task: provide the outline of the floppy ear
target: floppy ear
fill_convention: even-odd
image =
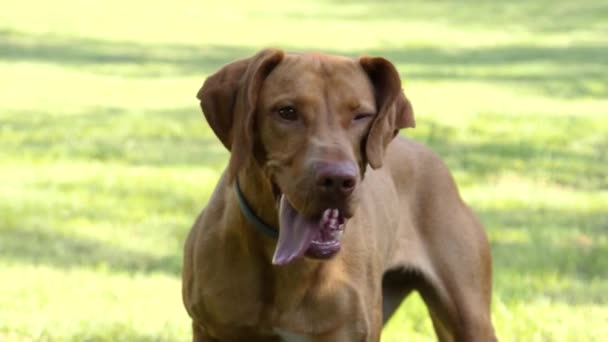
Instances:
[[[217,72],[206,79],[202,87],[197,94],[203,112],[209,124],[216,135],[227,149],[231,151],[231,155],[228,168],[228,182],[232,181],[241,167],[253,153],[253,136],[254,116],[257,104],[258,94],[264,80],[273,69],[282,59],[284,54],[281,50],[265,49],[252,57],[236,61],[225,66]]]
[[[359,59],[360,64],[368,75],[374,87],[376,102],[378,113],[372,122],[363,146],[363,152],[368,162],[374,170],[382,166],[383,158],[386,147],[390,142],[398,133],[401,128],[415,127],[415,122],[412,107],[409,101],[402,92],[399,74],[391,62],[383,58],[377,57],[363,57]]]

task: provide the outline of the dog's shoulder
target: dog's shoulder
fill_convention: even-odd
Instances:
[[[389,145],[387,152],[387,165],[391,175],[397,187],[404,188],[411,186],[422,187],[428,190],[439,187],[446,191],[456,191],[455,184],[448,167],[439,155],[429,147],[424,144],[402,136],[397,136]]]
[[[405,163],[412,164],[421,164],[419,163],[427,164],[431,163],[444,165],[439,155],[428,146],[412,139],[401,135],[398,135],[389,145],[387,152],[389,160],[394,163],[401,164]]]
[[[387,165],[392,173],[406,174],[408,176],[424,171],[429,171],[423,169],[434,168],[447,168],[437,153],[424,144],[407,137],[399,135],[389,144],[386,153]]]

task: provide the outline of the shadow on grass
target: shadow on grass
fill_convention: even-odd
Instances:
[[[435,150],[447,163],[453,171],[460,171],[472,182],[486,181],[504,173],[520,174],[524,177],[543,181],[547,181],[575,188],[594,191],[608,189],[608,178],[604,165],[608,164],[608,135],[603,135],[597,124],[592,118],[563,116],[547,130],[546,122],[556,121],[552,117],[537,114],[523,115],[505,115],[485,114],[470,120],[466,127],[456,127],[448,126],[435,119],[421,118],[416,131],[406,131],[405,135],[413,136],[415,140],[425,143]],[[519,129],[537,124],[538,128],[534,133],[520,134]],[[585,148],[573,147],[573,142],[581,142],[590,137],[594,139]],[[507,131],[491,131],[491,127],[502,127]]]
[[[219,142],[208,126],[199,110],[193,104],[192,108],[179,108],[170,110],[134,112],[118,108],[97,108],[84,111],[76,115],[54,116],[31,112],[20,112],[3,119],[6,144],[0,155],[7,159],[27,157],[43,160],[66,159],[88,161],[111,161],[136,165],[164,166],[187,165],[196,165],[221,169],[227,160],[228,152]]]
[[[101,73],[118,74],[129,77],[156,77],[179,74],[193,75],[210,73],[230,61],[250,55],[255,50],[234,46],[198,46],[179,44],[144,44],[128,41],[107,41],[87,38],[67,37],[52,35],[34,35],[13,31],[5,30],[0,32],[0,60],[17,61],[31,61],[58,64],[64,66],[83,68],[88,68]]]
[[[58,232],[49,232],[37,229],[23,228],[3,229],[0,241],[0,257],[6,260],[12,260],[37,265],[39,264],[62,268],[85,267],[122,271],[130,273],[146,272],[160,272],[178,276],[181,271],[181,258],[178,254],[162,256],[157,256],[130,250],[93,240],[78,237],[73,234],[68,236]]]
[[[608,217],[601,210],[591,211],[582,211],[562,209],[533,209],[522,207],[515,207],[508,210],[488,209],[480,210],[480,216],[496,237],[495,254],[503,266],[531,273],[554,272],[569,273],[583,278],[590,279],[596,277],[608,277],[608,258],[596,258],[602,254],[607,255],[608,247],[602,240],[608,237]],[[518,238],[512,239],[512,233],[517,233]]]
[[[533,1],[519,0],[506,2],[494,1],[479,1],[475,0],[431,2],[422,0],[407,1],[391,0],[381,2],[366,0],[328,0],[327,2],[337,6],[336,10],[327,10],[308,15],[297,12],[287,14],[299,20],[310,19],[335,21],[337,19],[362,22],[371,21],[416,21],[425,20],[440,23],[445,23],[459,27],[487,27],[493,29],[500,27],[529,31],[539,33],[568,33],[578,29],[591,29],[605,27],[605,19],[608,14],[608,4],[601,2],[582,1],[578,2],[542,0]]]
[[[400,66],[405,72],[406,78],[434,81],[439,80],[479,81],[525,87],[551,96],[574,97],[594,96],[599,97],[608,97],[608,60],[604,57],[608,47],[608,42],[598,43],[579,43],[561,46],[516,45],[463,49],[412,46],[394,47],[369,51],[353,51],[353,56],[364,54],[384,56]],[[117,74],[128,77],[160,77],[170,75],[187,75],[208,74],[231,61],[249,56],[262,47],[226,46],[199,46],[183,44],[141,44],[134,42],[107,41],[83,38],[34,35],[10,31],[0,31],[0,59],[12,61],[36,61],[88,69],[95,72]]]
[[[608,42],[589,44],[576,44],[565,46],[512,45],[482,48],[459,49],[422,47],[408,47],[371,50],[369,54],[382,56],[390,60],[401,68],[406,79],[417,79],[433,81],[479,81],[510,86],[515,86],[555,97],[567,97],[565,98],[592,96],[597,97],[608,97],[608,61],[605,57],[605,53],[608,49]]]
[[[433,145],[453,169],[461,171],[477,181],[487,180],[503,173],[520,174],[524,177],[546,182],[550,182],[570,187],[592,191],[608,189],[608,181],[604,167],[606,158],[598,159],[596,154],[583,154],[565,150],[561,150],[557,147],[538,146],[530,145],[528,141],[510,142],[467,143],[460,141],[452,141],[442,145]]]
[[[542,297],[571,304],[602,304],[608,302],[604,294],[608,289],[608,261],[605,257],[608,253],[608,246],[605,242],[608,237],[608,218],[602,210],[580,212],[575,210],[559,209],[533,209],[522,207],[514,207],[507,210],[481,210],[480,215],[492,237],[492,249],[496,279],[495,286],[501,295],[508,299],[526,300]]]

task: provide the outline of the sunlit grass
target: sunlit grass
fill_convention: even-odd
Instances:
[[[20,340],[26,336],[38,340],[84,340],[107,341],[164,340],[171,341],[187,335],[188,325],[179,322],[188,320],[182,309],[180,292],[175,290],[180,285],[176,276],[159,273],[118,272],[107,265],[101,264],[93,267],[70,269],[62,269],[56,265],[38,266],[16,264],[3,267],[3,278],[11,276],[12,281],[4,283],[0,303],[0,336],[2,340]]]
[[[398,66],[417,116],[417,128],[403,133],[434,148],[449,164],[465,198],[484,222],[494,250],[494,322],[501,341],[603,341],[608,335],[608,176],[608,40],[608,5],[596,1],[426,2],[312,1],[286,4],[270,1],[224,3],[179,0],[164,4],[139,1],[82,2],[63,0],[51,2],[7,2],[0,13],[0,304],[0,341],[133,341],[184,341],[189,339],[189,320],[180,302],[181,247],[192,221],[208,199],[228,156],[204,121],[194,95],[207,75],[226,63],[269,45],[294,50],[317,50],[350,55],[384,55]],[[382,338],[386,341],[433,341],[432,327],[419,296],[411,296],[390,322]]]

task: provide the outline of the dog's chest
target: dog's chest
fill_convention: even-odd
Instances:
[[[346,282],[332,281],[326,278],[318,283],[304,287],[296,284],[288,284],[267,282],[245,271],[241,273],[232,273],[231,280],[225,279],[221,281],[222,286],[209,286],[202,299],[201,307],[205,309],[202,321],[211,330],[215,331],[218,336],[230,326],[231,335],[242,331],[251,334],[252,330],[263,336],[273,335],[287,342],[296,342],[313,341],[314,337],[335,329],[347,319],[353,317],[352,313],[357,311],[354,303],[359,303],[358,292]]]
[[[273,331],[282,341],[287,342],[306,342],[311,341],[310,337],[305,335],[295,333],[279,328],[274,328]]]

